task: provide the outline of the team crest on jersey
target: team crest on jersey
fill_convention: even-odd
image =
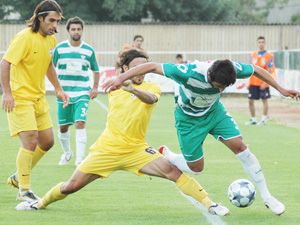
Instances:
[[[187,73],[188,69],[188,67],[184,64],[178,64],[177,67],[182,73]]]
[[[81,59],[86,59],[86,56],[85,55],[81,55]]]
[[[261,60],[260,61],[262,66],[263,66],[267,63],[266,62],[265,58],[261,58]]]

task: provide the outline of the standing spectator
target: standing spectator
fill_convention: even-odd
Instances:
[[[249,101],[249,108],[251,116],[250,120],[246,124],[252,125],[256,125],[257,123],[256,117],[254,100],[258,100],[261,99],[263,104],[263,113],[260,122],[257,124],[265,125],[268,119],[268,99],[271,98],[269,85],[260,79],[253,75],[249,78],[249,85],[248,87],[249,91],[248,95]],[[275,71],[274,58],[272,54],[265,49],[266,42],[265,41],[265,37],[259,36],[257,39],[258,51],[256,51],[251,54],[251,58],[252,64],[256,65],[266,70],[274,75]]]
[[[120,55],[125,52],[129,50],[134,49],[140,51],[145,52],[145,50],[142,46],[142,45],[144,41],[144,37],[141,35],[135,35],[133,39],[133,43],[131,44],[125,44],[122,48],[119,54]]]
[[[144,48],[142,48],[142,45],[144,41],[144,37],[143,36],[138,34],[139,35],[135,35],[133,39],[133,43],[131,44],[124,44],[118,54],[118,56],[116,60],[116,76],[118,76],[119,75],[121,71],[120,70],[120,58],[122,54],[131,50],[136,50],[140,52],[142,52],[148,56],[146,57],[149,57]]]
[[[135,35],[134,37],[132,46],[135,48],[136,48],[136,50],[142,51],[146,51],[142,48],[142,45],[144,41],[144,39],[142,35]]]
[[[84,158],[85,154],[85,149],[87,140],[87,136],[85,127],[89,101],[92,99],[97,97],[99,80],[99,69],[94,50],[90,45],[82,41],[83,28],[84,24],[83,20],[78,17],[74,17],[67,20],[66,28],[69,34],[69,39],[58,44],[54,52],[53,62],[58,72],[58,78],[62,87],[70,97],[70,104],[65,108],[63,108],[63,102],[59,99],[57,100],[58,106],[58,120],[60,126],[58,136],[64,152],[61,157],[58,165],[66,165],[71,158],[72,154],[70,146],[70,135],[69,126],[75,123],[76,131],[76,157],[75,166],[79,165]],[[94,76],[92,89],[90,86],[90,75],[89,70],[92,70]]]
[[[189,62],[185,60],[184,59],[182,54],[181,54],[177,54],[176,57],[176,64],[186,64]]]

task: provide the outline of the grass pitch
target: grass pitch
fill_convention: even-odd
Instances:
[[[19,145],[19,139],[9,137],[5,113],[1,109],[0,114],[0,200],[0,225],[21,224],[27,225],[44,224],[66,225],[75,224],[91,225],[95,224],[112,225],[156,225],[160,224],[185,225],[209,224],[197,209],[181,196],[172,183],[166,180],[144,176],[139,177],[125,172],[117,172],[107,179],[95,181],[79,192],[69,196],[65,200],[52,204],[45,210],[30,212],[17,212],[14,208],[17,203],[15,199],[17,190],[7,186],[6,181],[7,177],[15,171],[15,160]],[[295,225],[300,224],[300,216],[298,212],[300,205],[300,169],[299,165],[300,155],[299,147],[300,143],[299,129],[290,128],[270,122],[267,126],[245,126],[244,122],[248,119],[247,115],[232,111],[231,113],[239,125],[245,140],[258,158],[264,170],[271,192],[286,204],[287,211],[280,217],[274,215],[265,208],[259,195],[253,204],[248,208],[239,209],[233,206],[227,198],[227,187],[234,180],[240,178],[248,178],[244,172],[239,162],[232,153],[221,144],[209,136],[205,143],[205,157],[206,163],[204,172],[195,177],[208,191],[212,199],[229,207],[231,215],[223,219],[226,224],[231,225]],[[69,178],[75,168],[73,158],[69,165],[62,167],[57,165],[62,152],[56,139],[56,144],[33,170],[32,187],[36,194],[41,196],[54,185]],[[154,112],[147,135],[148,143],[154,147],[165,144],[171,148],[178,151],[178,145],[173,117],[174,101],[171,95],[162,96]],[[89,109],[87,126],[88,136],[88,147],[92,144],[103,130],[106,120],[106,112],[97,103],[92,102]],[[49,100],[54,126],[54,132],[56,137],[57,130],[55,97],[50,96]],[[72,146],[75,150],[74,133],[74,128],[71,128]],[[97,97],[104,103],[108,102],[106,96],[102,95]]]

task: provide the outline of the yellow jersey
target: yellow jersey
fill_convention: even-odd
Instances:
[[[98,150],[104,152],[112,152],[118,154],[126,153],[140,150],[149,147],[145,139],[147,129],[152,112],[153,109],[156,104],[148,104],[144,103],[134,95],[126,91],[120,89],[109,93],[109,110],[107,118],[106,128],[96,142],[91,146],[90,150]],[[151,92],[159,98],[160,96],[160,88],[158,85],[148,82],[144,82],[140,85],[134,85],[135,88]]]
[[[38,32],[36,33],[31,30],[31,28],[26,28],[17,34],[12,41],[9,46],[9,47],[4,56],[3,59],[11,63],[10,83],[12,94],[15,99],[37,99],[45,95],[45,76],[51,61],[52,50],[56,47],[56,40],[55,36],[43,36]]]

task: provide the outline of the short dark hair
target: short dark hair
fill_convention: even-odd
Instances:
[[[259,36],[257,39],[257,41],[260,40],[265,40],[265,37],[263,36]]]
[[[208,74],[210,78],[210,82],[216,82],[223,85],[227,87],[235,83],[236,79],[236,71],[233,64],[230,60],[226,59],[227,60],[219,60],[215,61],[212,65],[208,70]]]
[[[144,39],[142,35],[135,35],[133,39],[134,42],[136,39],[141,38],[143,42],[144,40]]]
[[[76,16],[72,18],[69,18],[66,24],[66,28],[68,32],[69,31],[71,24],[80,24],[83,30],[84,24],[84,22],[80,17]]]
[[[131,49],[131,50],[123,52],[120,56],[120,59],[118,63],[117,64],[118,67],[121,68],[121,72],[125,72],[124,71],[123,67],[124,65],[129,66],[130,62],[134,60],[136,58],[144,58],[148,61],[149,58],[148,57],[144,52],[138,51],[134,49]]]
[[[44,20],[44,18],[50,13],[48,12],[54,11],[61,15],[63,18],[63,12],[59,4],[54,0],[44,0],[37,5],[34,11],[33,15],[30,19],[26,21],[29,28],[30,26],[33,32],[38,32],[40,26],[40,22],[38,18],[40,16],[42,16]]]
[[[183,58],[183,55],[181,54],[177,54],[176,57],[176,59],[181,58]]]

